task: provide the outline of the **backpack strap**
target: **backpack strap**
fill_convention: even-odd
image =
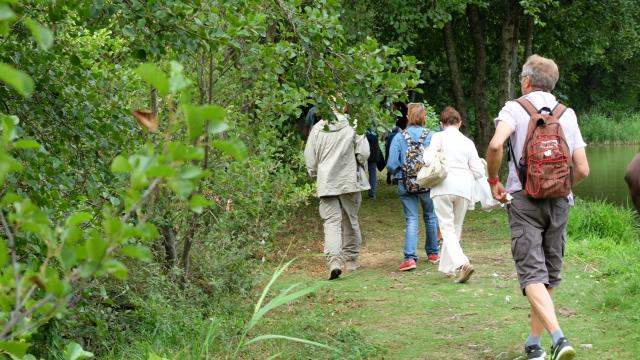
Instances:
[[[401,134],[402,134],[404,138],[407,143],[408,146],[410,147],[413,140],[412,139],[410,135],[406,129],[405,130],[401,130]]]
[[[421,134],[420,139],[419,137],[418,143],[419,145],[423,145],[424,142],[429,133],[429,129],[427,128],[425,128]]]
[[[558,121],[567,109],[567,107],[563,104],[559,102],[558,102],[551,112],[554,117],[555,117]]]
[[[531,116],[538,113],[538,109],[525,97],[523,96],[515,100],[518,104],[522,106],[524,110],[528,113],[529,116]]]

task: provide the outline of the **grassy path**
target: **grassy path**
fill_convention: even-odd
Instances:
[[[366,343],[374,344],[377,351],[368,355],[354,350],[338,355],[316,353],[317,357],[340,358],[427,359],[522,359],[522,344],[528,332],[528,303],[520,293],[510,253],[510,236],[505,212],[501,210],[490,213],[479,211],[468,212],[463,231],[463,248],[477,270],[467,285],[456,284],[437,271],[437,266],[419,260],[417,270],[405,274],[396,270],[402,259],[404,221],[400,203],[392,186],[381,185],[377,200],[364,199],[361,211],[361,226],[364,240],[361,257],[362,269],[328,283],[314,299],[313,306],[323,314],[310,319],[310,308],[288,309],[299,321],[312,321],[330,337],[341,333],[342,328],[354,328]],[[555,300],[563,330],[578,349],[578,359],[639,359],[639,331],[630,314],[602,310],[602,289],[597,282],[597,267],[568,256],[563,276],[564,281]],[[311,282],[324,279],[326,272],[322,251],[322,227],[314,203],[290,227],[283,241],[293,243],[292,249],[302,258],[284,278],[282,286],[295,282]],[[545,335],[542,346],[549,347],[549,338]],[[420,231],[423,240],[424,227]]]

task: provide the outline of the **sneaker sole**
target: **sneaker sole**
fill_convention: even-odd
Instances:
[[[530,360],[546,360],[546,356],[547,356],[546,352],[544,353],[539,357],[527,359]]]
[[[342,272],[340,268],[331,270],[329,278],[329,280],[333,280],[339,278]]]
[[[567,346],[561,350],[554,360],[572,360],[576,356],[576,352],[574,348],[570,346]]]
[[[400,268],[399,271],[408,271],[416,269],[416,265],[413,265],[408,267],[402,268]]]
[[[428,262],[432,264],[436,264],[439,263],[440,259],[436,260],[428,260]]]

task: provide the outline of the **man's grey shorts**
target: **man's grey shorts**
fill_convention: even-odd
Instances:
[[[565,230],[568,217],[569,207],[568,199],[564,198],[556,199],[535,199],[528,197],[523,190],[512,194],[513,198],[508,208],[509,221],[512,235],[511,248],[521,288],[524,295],[524,290],[527,285],[541,283],[548,287],[555,288],[560,284],[561,280],[560,274],[563,261],[565,242]]]

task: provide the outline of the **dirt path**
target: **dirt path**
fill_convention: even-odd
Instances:
[[[467,213],[463,235],[463,248],[477,270],[467,285],[456,284],[437,271],[437,266],[420,260],[416,271],[405,273],[396,270],[401,261],[404,221],[401,206],[393,187],[381,184],[377,200],[364,199],[361,211],[361,225],[364,241],[361,258],[362,268],[327,284],[332,296],[319,297],[331,311],[332,322],[341,326],[353,326],[370,341],[385,349],[384,359],[522,359],[522,345],[528,333],[528,303],[520,293],[510,253],[510,238],[505,212],[501,210],[490,213],[475,211]],[[602,292],[594,276],[595,267],[568,257],[563,280],[556,302],[563,330],[578,349],[578,359],[639,359],[626,345],[637,339],[637,324],[623,315],[600,311]],[[313,203],[291,227],[287,241],[294,241],[294,249],[304,259],[297,262],[285,281],[324,279],[326,272],[322,251],[322,227]],[[549,338],[545,335],[542,346],[549,347]],[[424,229],[422,225],[419,238],[424,239]],[[419,256],[426,257],[422,249]]]

